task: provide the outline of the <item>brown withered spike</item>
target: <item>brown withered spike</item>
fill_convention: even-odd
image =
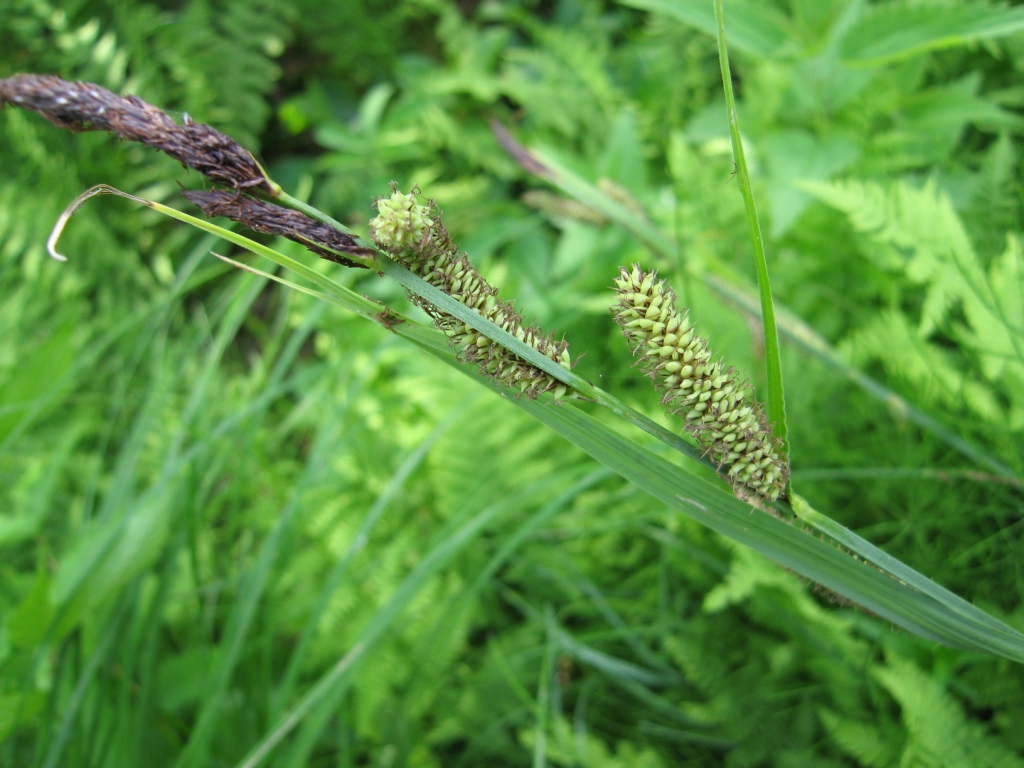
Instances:
[[[261,233],[281,236],[303,245],[309,250],[322,258],[350,267],[367,268],[366,265],[347,259],[318,246],[317,244],[342,252],[371,255],[373,251],[359,246],[353,237],[297,211],[235,193],[223,191],[194,191],[188,190],[181,193],[209,217],[222,216],[233,220]]]
[[[92,83],[67,81],[51,75],[23,74],[0,80],[0,107],[10,104],[37,112],[56,126],[74,131],[104,130],[130,141],[137,141],[162,151],[206,176],[214,182],[238,190],[259,188],[274,195],[275,187],[262,171],[250,152],[229,136],[207,125],[193,122],[188,117],[181,126],[165,112],[134,96],[123,97]]]

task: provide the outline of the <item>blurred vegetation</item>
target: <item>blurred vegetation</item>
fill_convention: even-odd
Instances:
[[[498,398],[382,329],[211,259],[229,246],[118,199],[95,200],[73,220],[62,244],[70,263],[50,262],[44,248],[53,221],[76,194],[101,181],[184,209],[177,185],[202,186],[168,157],[97,134],[68,135],[28,112],[0,112],[0,766],[522,766],[1024,766],[1024,669],[1004,660],[937,647],[852,608],[833,605],[778,566],[673,514]],[[525,314],[570,339],[580,374],[661,419],[608,313],[615,267],[639,261],[667,276],[717,349],[762,387],[758,325],[709,285],[752,286],[750,243],[732,163],[709,3],[685,0],[333,3],[220,0],[137,3],[13,0],[0,5],[0,77],[32,71],[95,82],[216,126],[256,150],[276,181],[361,231],[391,179],[438,199],[454,239]],[[964,597],[1021,629],[1024,351],[1021,161],[1024,10],[990,2],[728,1],[725,10],[743,124],[778,303],[828,340],[834,359],[794,343],[783,347],[795,487],[816,506]],[[678,245],[675,258],[655,257],[618,227],[578,216],[499,148],[492,119],[640,209]],[[322,261],[317,267],[396,308],[409,308],[399,287]],[[880,397],[850,379],[851,365],[903,399]],[[937,430],[907,416],[907,404],[934,420]]]

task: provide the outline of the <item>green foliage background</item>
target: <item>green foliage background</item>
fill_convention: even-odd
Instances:
[[[664,509],[502,400],[374,325],[225,266],[208,255],[229,246],[117,199],[94,201],[74,219],[62,244],[70,263],[50,262],[43,248],[55,217],[84,188],[102,182],[185,209],[177,184],[203,185],[170,159],[99,134],[68,135],[31,114],[7,108],[0,122],[0,765],[761,766],[1024,766],[1024,670],[1008,661],[937,647],[846,606],[833,605],[778,566]],[[201,1],[178,3],[16,0],[0,5],[0,76],[41,71],[98,83],[214,125],[257,150],[276,181],[361,232],[390,179],[439,199],[453,236],[505,295],[584,354],[576,371],[659,419],[656,398],[637,375],[608,310],[616,266],[639,261],[668,277],[716,348],[761,387],[757,324],[732,301],[753,286],[749,239],[732,167],[710,3],[672,0],[446,3]],[[782,348],[795,485],[815,506],[1011,625],[1023,629],[1021,560],[1024,397],[1021,147],[1024,57],[1021,9],[984,2],[728,1],[724,7],[744,130],[779,307],[823,337],[826,347],[798,338]],[[490,119],[637,209],[678,246],[657,256],[618,227],[583,216],[499,149]],[[397,285],[320,261],[315,267],[397,308],[408,306]]]

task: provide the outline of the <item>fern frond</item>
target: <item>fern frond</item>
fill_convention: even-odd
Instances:
[[[819,714],[822,724],[839,747],[857,761],[857,765],[867,768],[888,768],[898,763],[901,744],[893,738],[894,734],[881,722],[867,722],[844,717],[830,709],[823,709]]]
[[[855,230],[867,236],[871,246],[863,248],[865,254],[886,270],[900,272],[913,284],[925,288],[917,332],[912,332],[903,315],[896,311],[874,318],[848,339],[846,347],[862,363],[871,356],[883,360],[887,368],[945,405],[965,407],[991,423],[1006,423],[1005,409],[998,403],[998,394],[1008,398],[1012,430],[1024,425],[1024,304],[1020,298],[1024,280],[1020,265],[1022,254],[1016,237],[1008,238],[1005,251],[985,271],[950,200],[932,181],[917,189],[903,182],[888,186],[869,182],[807,183],[804,188],[846,214]],[[940,326],[977,360],[985,384],[970,376],[951,354],[928,340]]]
[[[1004,131],[984,153],[977,174],[976,187],[964,216],[971,238],[976,244],[979,255],[985,263],[1004,245],[1002,233],[1021,230],[1024,223],[1019,196],[1016,172],[1019,153],[1008,132]]]
[[[886,667],[875,671],[874,675],[899,703],[907,733],[907,740],[904,746],[900,765],[912,764],[939,768],[1024,768],[1024,759],[1012,753],[990,735],[977,723],[969,722],[962,709],[935,677],[927,674],[910,662],[892,658]]]
[[[281,74],[276,59],[283,51],[288,39],[288,5],[260,0],[221,0],[189,3],[185,10],[155,36],[167,77],[178,84],[179,94],[175,101],[187,105],[205,122],[214,123],[248,147],[258,149],[258,139],[270,114],[270,103],[267,97]]]
[[[919,402],[937,404],[944,408],[955,410],[967,410],[991,424],[1004,423],[1005,413],[996,395],[988,385],[970,378],[952,354],[924,338],[912,328],[904,314],[897,311],[886,311],[875,316],[847,338],[839,347],[854,365],[865,366],[868,361],[875,359],[882,361],[890,375],[903,381],[906,389],[915,392]]]
[[[871,182],[845,181],[829,183],[808,183],[803,186],[820,199],[845,213],[856,230],[868,236],[876,247],[865,254],[887,269],[899,268],[914,283],[927,286],[920,324],[920,334],[927,335],[945,322],[962,293],[965,280],[976,284],[983,276],[959,218],[948,199],[931,180],[919,189],[902,182],[887,186]]]
[[[987,379],[1005,392],[1011,404],[1009,426],[1014,430],[1024,428],[1024,297],[1024,254],[1018,236],[1010,234],[1007,238],[1005,250],[991,265],[986,280],[978,290],[966,291],[962,297],[964,312],[968,322],[966,327],[958,327],[957,337],[977,354],[982,372]]]

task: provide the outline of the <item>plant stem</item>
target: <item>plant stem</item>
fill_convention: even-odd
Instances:
[[[788,434],[785,411],[780,349],[764,245],[753,195],[740,132],[726,43],[722,0],[714,0],[714,4],[717,26],[717,37],[721,69],[737,176],[744,201],[754,252],[754,261],[760,296],[768,395],[768,417],[775,435],[781,440],[783,452],[788,455],[789,451]]]

